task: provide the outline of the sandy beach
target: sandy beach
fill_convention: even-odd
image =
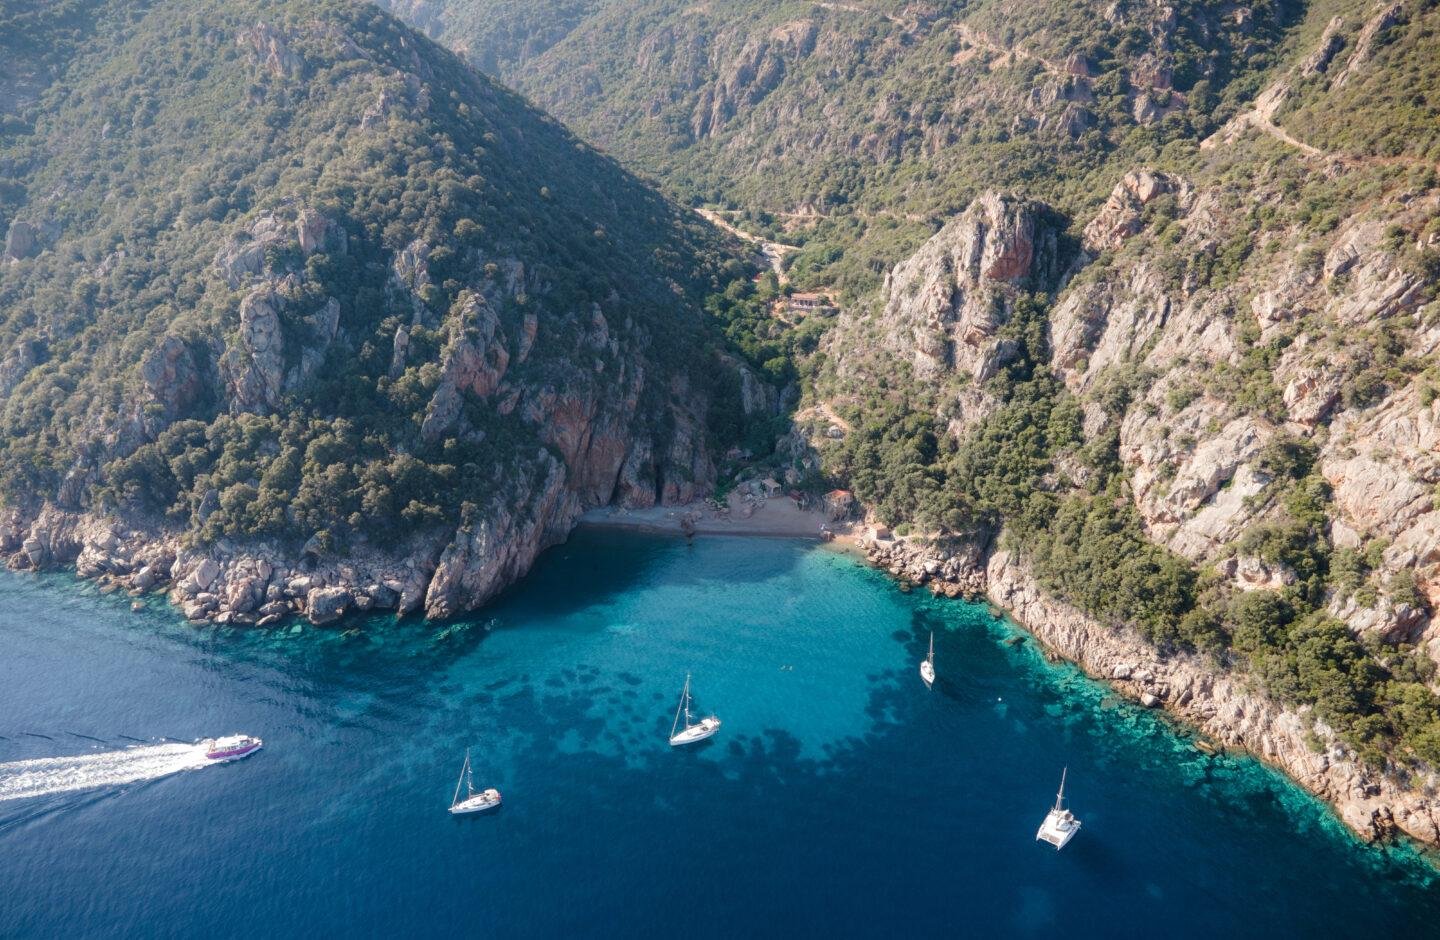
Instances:
[[[853,523],[833,523],[822,509],[800,510],[789,497],[778,497],[756,501],[747,508],[747,499],[733,492],[729,499],[729,514],[718,511],[707,501],[696,501],[684,506],[661,506],[632,510],[619,507],[602,507],[586,513],[580,520],[580,525],[631,529],[664,533],[685,534],[684,520],[688,518],[693,525],[691,532],[696,535],[734,535],[738,536],[824,539],[823,530],[829,530],[837,543],[849,543],[853,535]]]

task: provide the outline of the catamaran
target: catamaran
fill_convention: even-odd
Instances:
[[[930,639],[929,652],[926,659],[922,661],[919,667],[919,672],[922,679],[928,688],[932,687],[935,679],[935,674],[933,662],[934,656],[934,640],[933,631],[930,632]]]
[[[468,814],[492,809],[501,805],[501,792],[496,788],[487,788],[477,793],[473,785],[473,775],[471,767],[470,752],[467,747],[464,764],[449,809],[450,814]],[[462,784],[467,787],[467,797],[462,800],[459,795]]]
[[[1080,829],[1081,823],[1070,810],[1063,808],[1063,793],[1067,768],[1062,771],[1062,778],[1054,807],[1049,811],[1037,833],[1037,841],[1043,841],[1055,846],[1057,851],[1064,847]]]
[[[717,732],[721,725],[720,719],[713,714],[703,718],[698,722],[692,722],[690,685],[691,677],[688,673],[669,739],[670,746],[678,746],[697,742],[709,738]],[[683,730],[681,726],[682,715],[684,720]]]

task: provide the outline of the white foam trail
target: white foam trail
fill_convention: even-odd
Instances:
[[[41,758],[0,764],[0,802],[106,787],[118,786],[156,779],[185,770],[201,768],[211,763],[205,756],[205,746],[196,744],[164,743],[68,757]]]

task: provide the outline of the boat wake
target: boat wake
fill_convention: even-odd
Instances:
[[[33,798],[100,788],[121,786],[160,778],[185,770],[196,769],[210,765],[204,744],[164,743],[82,755],[32,759],[0,764],[0,802]]]

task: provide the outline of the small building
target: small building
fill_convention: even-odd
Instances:
[[[781,484],[774,479],[768,477],[760,481],[760,485],[763,489],[763,494],[768,498],[772,498],[778,496],[782,490]]]
[[[835,310],[836,306],[830,296],[824,293],[808,292],[796,292],[785,298],[785,308],[789,313],[801,315],[812,313]]]

